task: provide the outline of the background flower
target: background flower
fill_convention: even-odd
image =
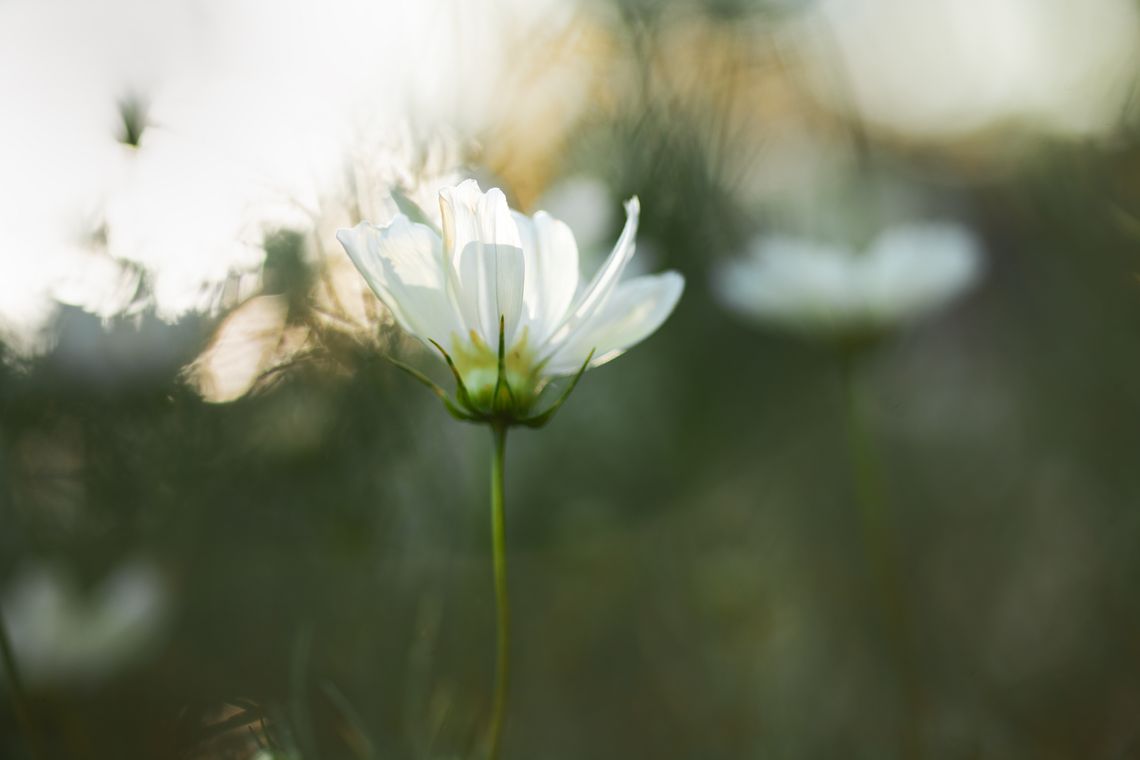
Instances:
[[[85,592],[61,567],[43,564],[27,568],[4,588],[0,603],[8,634],[26,687],[43,688],[69,683],[93,684],[152,653],[169,613],[169,598],[163,581],[151,564],[135,560],[118,567],[95,588]]]
[[[791,236],[769,235],[754,240],[748,257],[722,265],[715,280],[717,293],[730,308],[747,317],[805,331],[833,334],[870,332],[887,329],[922,316],[946,304],[975,283],[981,272],[981,255],[975,237],[964,227],[944,224],[899,225],[883,231],[863,253]]]

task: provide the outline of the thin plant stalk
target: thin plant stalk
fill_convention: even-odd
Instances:
[[[6,624],[2,614],[0,614],[0,656],[8,684],[17,719],[23,731],[26,743],[32,756],[36,756],[36,745],[30,711],[16,659],[7,630]]]
[[[510,664],[510,610],[505,543],[504,467],[507,426],[499,424],[492,426],[494,444],[491,471],[491,522],[493,565],[497,616],[497,652],[495,685],[489,741],[489,759],[495,760],[499,757],[509,688]]]
[[[844,354],[842,369],[845,397],[847,431],[855,493],[866,560],[874,583],[887,638],[901,682],[903,730],[900,739],[900,756],[909,760],[919,760],[922,756],[919,726],[922,718],[921,693],[914,668],[909,613],[900,566],[898,537],[887,493],[883,464],[868,417],[866,400],[859,374],[859,357],[855,351]]]

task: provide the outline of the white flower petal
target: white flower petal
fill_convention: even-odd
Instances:
[[[627,220],[622,232],[613,250],[591,282],[574,303],[560,326],[552,332],[547,344],[554,350],[562,343],[570,338],[610,296],[622,273],[635,252],[635,242],[640,210],[639,199],[635,196],[626,203]]]
[[[458,271],[460,254],[469,243],[479,240],[478,209],[483,194],[475,180],[469,178],[456,186],[440,189],[439,196],[442,225],[444,251],[451,259],[453,267]]]
[[[521,295],[524,272],[522,248],[482,246],[472,243],[462,253],[458,275],[463,297],[475,315],[473,320],[468,320],[468,327],[475,330],[490,349],[497,349],[499,338],[499,316],[504,317],[504,335],[507,345],[512,344],[517,331],[522,300]]]
[[[522,313],[525,276],[525,262],[518,228],[512,216],[504,194],[496,187],[484,194],[480,209],[480,231],[485,250],[489,251],[495,291],[491,323],[491,336],[497,343],[500,317],[504,317],[506,344],[513,345]]]
[[[439,237],[428,226],[412,223],[404,214],[398,214],[387,227],[382,228],[363,222],[353,228],[338,230],[337,237],[370,286],[402,327],[423,340],[433,339],[445,345],[452,333],[462,331],[463,326],[448,295],[447,278],[443,265],[442,244]]]
[[[683,292],[684,280],[680,274],[670,271],[664,273],[639,277],[620,284],[603,307],[566,342],[552,358],[546,369],[550,375],[570,374],[577,371],[591,350],[595,352],[590,366],[598,366],[611,360],[652,334],[672,312]]]
[[[478,230],[477,209],[482,194],[475,180],[468,179],[453,187],[439,190],[439,199],[443,238],[443,253],[457,279],[454,290],[456,303],[468,329],[479,329],[480,319],[474,293],[463,288],[458,281],[462,252],[470,243],[478,241]]]
[[[506,343],[513,343],[518,327],[523,304],[524,265],[520,235],[503,194],[497,187],[483,194],[474,180],[467,180],[454,188],[447,188],[440,192],[445,254],[449,256],[458,276],[457,302],[468,329],[474,329],[490,347],[497,348],[500,316],[504,318]]]
[[[514,217],[522,242],[525,266],[525,280],[523,294],[525,324],[529,329],[529,339],[533,345],[541,345],[564,317],[573,299],[579,283],[578,250],[575,238],[569,227],[544,211],[537,211],[533,219],[515,211]]]

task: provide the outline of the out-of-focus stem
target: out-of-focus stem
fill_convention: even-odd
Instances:
[[[922,719],[921,692],[914,666],[909,609],[901,575],[897,534],[887,495],[883,465],[867,413],[867,406],[859,373],[858,352],[848,352],[842,357],[847,429],[855,496],[859,512],[865,554],[875,586],[885,630],[900,682],[903,703],[901,713],[903,725],[900,740],[900,756],[909,760],[919,760],[922,756],[920,724]]]

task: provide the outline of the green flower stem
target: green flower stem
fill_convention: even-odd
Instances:
[[[505,545],[504,466],[507,427],[502,424],[493,424],[492,428],[494,443],[491,473],[491,523],[494,578],[497,614],[497,647],[496,680],[489,743],[489,759],[495,760],[499,757],[509,685],[510,662],[509,657],[510,629],[510,612]]]
[[[0,656],[9,687],[17,719],[24,733],[25,740],[32,756],[36,756],[36,746],[32,723],[25,693],[14,653],[2,614],[0,614]]]
[[[858,353],[851,351],[843,356],[843,374],[848,437],[856,502],[858,507],[865,553],[878,598],[888,643],[901,681],[903,726],[900,738],[900,757],[916,760],[922,756],[920,725],[922,718],[922,696],[914,666],[909,612],[900,567],[898,539],[887,493],[883,466],[867,414],[867,406],[859,376]]]

